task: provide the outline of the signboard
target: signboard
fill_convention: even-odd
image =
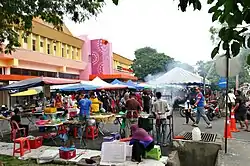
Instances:
[[[226,78],[220,78],[219,83],[218,81],[218,86],[221,88],[226,88],[227,84],[226,82]]]
[[[125,68],[121,66],[117,66],[117,70],[122,71],[132,72],[131,73],[134,71],[131,69]]]

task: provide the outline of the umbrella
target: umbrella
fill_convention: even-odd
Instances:
[[[42,90],[32,89],[28,89],[28,90],[16,93],[12,94],[11,93],[11,97],[15,97],[26,96],[30,96],[39,94],[41,91]]]
[[[0,88],[0,90],[12,90],[21,89],[25,89],[33,87],[41,86],[46,85],[56,85],[69,84],[78,83],[81,81],[79,80],[61,79],[61,78],[43,77],[35,77],[37,78],[33,78],[20,81],[17,82]]]

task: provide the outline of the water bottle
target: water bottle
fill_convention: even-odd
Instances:
[[[192,131],[192,140],[195,141],[200,141],[201,139],[201,132],[199,128],[197,127],[195,127]]]

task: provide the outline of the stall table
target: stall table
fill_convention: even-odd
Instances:
[[[94,115],[90,115],[90,118],[95,119],[98,124],[98,128],[100,133],[103,135],[104,135],[104,130],[106,130],[106,132],[110,132],[108,130],[104,128],[104,124],[109,123],[113,123],[113,121],[114,121],[116,117],[115,114],[98,114]]]
[[[10,117],[1,117],[0,120],[0,125],[3,126],[5,121],[10,121]],[[3,127],[0,127],[0,132],[2,139],[3,137]]]

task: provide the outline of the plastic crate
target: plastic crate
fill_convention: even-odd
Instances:
[[[114,140],[115,139],[111,136],[107,137],[103,137],[103,142],[113,142]]]
[[[29,140],[31,150],[32,149],[36,149],[42,146],[43,141],[43,137],[37,137],[33,140]]]
[[[71,159],[75,157],[76,157],[76,150],[67,151],[59,150],[59,154],[60,158],[67,160]]]

